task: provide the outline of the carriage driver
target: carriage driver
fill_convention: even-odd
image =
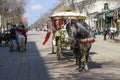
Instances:
[[[55,21],[57,22],[55,23],[57,28],[56,29],[56,33],[55,31],[56,40],[55,38],[56,42],[56,46],[57,44],[57,43],[60,37],[60,31],[64,26],[64,21],[59,19]]]

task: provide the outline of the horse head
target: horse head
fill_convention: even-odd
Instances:
[[[93,36],[92,33],[91,28],[90,30],[90,26],[89,26],[84,22],[71,22],[67,24],[66,27],[67,32],[70,38],[70,39],[75,40],[83,39],[87,38],[91,36]]]

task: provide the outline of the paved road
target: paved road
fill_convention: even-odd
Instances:
[[[111,41],[110,40],[104,41],[102,36],[97,36],[96,41],[93,45],[91,50],[90,52],[90,56],[89,65],[90,71],[88,72],[80,72],[76,71],[77,66],[73,64],[73,59],[67,59],[63,57],[61,61],[57,61],[56,59],[56,55],[54,54],[50,54],[51,52],[51,38],[46,45],[42,45],[42,42],[44,39],[46,32],[42,32],[30,31],[28,35],[27,53],[14,52],[10,53],[8,47],[0,47],[0,80],[120,80],[120,70],[119,65],[120,67],[120,43],[114,43]]]
[[[103,41],[103,36],[97,36],[96,41],[97,42],[93,43],[90,53],[90,57],[89,64],[90,71],[86,73],[82,72],[80,73],[75,70],[76,69],[76,65],[74,65],[72,60],[67,60],[63,58],[63,60],[59,62],[55,60],[55,57],[54,59],[52,54],[51,58],[46,60],[48,62],[47,66],[49,66],[48,72],[52,75],[53,79],[54,80],[59,80],[57,79],[62,80],[120,80],[120,75],[119,77],[120,73],[120,42],[118,43],[117,43],[114,41],[109,40]],[[53,64],[50,64],[51,63]]]

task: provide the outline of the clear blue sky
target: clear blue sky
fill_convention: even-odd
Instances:
[[[27,18],[28,24],[29,25],[33,24],[37,19],[40,19],[38,18],[46,12],[50,11],[53,6],[59,1],[57,0],[27,0],[26,5],[24,16],[25,17]]]

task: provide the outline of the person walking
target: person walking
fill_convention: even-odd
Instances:
[[[16,35],[16,25],[13,25],[10,31],[10,51],[13,51],[17,50],[17,46]]]
[[[103,29],[104,39],[105,40],[106,40],[107,32],[108,34],[108,30],[109,29],[105,28]]]
[[[111,26],[110,30],[111,34],[110,39],[114,39],[114,34],[116,30],[117,29],[113,26]]]
[[[110,30],[109,29],[108,38],[109,40],[111,38],[111,34],[112,34]]]
[[[21,25],[21,27],[22,31],[21,29],[22,34],[25,38],[25,47],[27,42],[27,37],[25,27],[24,25]],[[25,49],[26,51],[26,46]]]

